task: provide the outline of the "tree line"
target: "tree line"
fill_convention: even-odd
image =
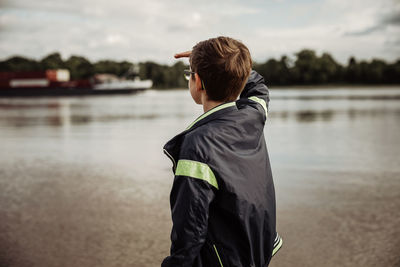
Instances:
[[[268,85],[311,85],[334,84],[400,84],[400,59],[392,63],[388,63],[380,59],[374,59],[369,61],[363,60],[359,61],[352,57],[348,60],[347,66],[339,63],[328,53],[324,53],[319,57],[314,50],[304,49],[297,53],[293,59],[284,55],[279,60],[275,59],[269,59],[263,63],[254,63],[253,68],[265,77]],[[126,77],[133,74],[130,71],[133,64],[128,61],[124,61],[102,60],[92,63],[84,57],[73,55],[64,61],[59,53],[52,53],[39,60],[16,56],[0,61],[0,71],[42,71],[48,69],[57,69],[61,68],[69,70],[73,80],[89,78],[95,74],[100,73],[107,73],[114,74],[120,77]],[[189,67],[180,61],[172,65],[167,65],[159,64],[155,62],[148,61],[135,64],[139,67],[137,75],[142,79],[152,79],[154,88],[174,88],[187,87],[187,82],[183,77],[183,70]]]
[[[254,68],[256,70],[265,77],[267,81],[274,85],[309,85],[332,84],[400,84],[400,58],[392,63],[388,63],[380,59],[373,59],[369,61],[364,60],[358,61],[353,57],[349,58],[347,65],[343,65],[339,63],[328,53],[323,53],[320,57],[312,50],[305,49],[295,54],[293,61],[286,56],[282,56],[279,60],[274,59],[270,59],[263,63],[259,64],[255,63]]]

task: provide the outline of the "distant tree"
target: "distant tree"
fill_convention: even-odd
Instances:
[[[35,60],[26,58],[19,56],[15,56],[1,62],[0,66],[0,70],[3,71],[37,71],[41,70],[41,67],[39,63]]]
[[[51,69],[58,69],[65,68],[65,64],[61,57],[62,56],[58,53],[52,53],[45,57],[40,61],[41,68],[44,70]]]
[[[386,67],[386,63],[384,61],[376,59],[373,59],[369,65],[367,69],[367,71],[366,75],[367,79],[366,81],[369,83],[387,83],[387,81],[384,76],[384,72]]]
[[[147,62],[141,63],[139,64],[140,70],[139,74],[141,79],[151,79],[153,82],[153,87],[157,88],[161,88],[166,87],[166,74],[163,70],[163,66],[158,64],[154,62],[149,61]]]
[[[295,58],[292,60],[284,55],[279,60],[273,59],[269,59],[263,63],[254,62],[253,68],[264,76],[268,85],[318,84],[336,83],[369,84],[379,83],[384,84],[400,84],[400,59],[392,63],[388,63],[379,59],[374,59],[370,61],[358,61],[353,57],[350,58],[347,65],[343,66],[335,61],[335,59],[328,53],[324,53],[319,57],[314,50],[304,49],[295,54]],[[0,71],[42,71],[48,69],[54,69],[65,68],[69,70],[71,74],[71,79],[85,79],[90,77],[96,73],[107,73],[114,74],[120,77],[132,78],[138,75],[143,79],[151,79],[155,88],[183,88],[187,87],[187,82],[183,77],[183,70],[189,67],[179,60],[173,65],[162,65],[152,61],[142,62],[136,65],[128,61],[100,60],[93,64],[85,58],[80,56],[72,56],[66,61],[62,60],[60,53],[56,52],[45,56],[40,62],[32,59],[16,56],[0,61]]]
[[[184,69],[189,67],[180,61],[175,63],[175,64],[171,66],[165,65],[161,65],[154,62],[144,62],[139,64],[139,68],[140,70],[139,75],[141,79],[151,79],[153,82],[153,87],[158,88],[183,88],[187,87],[187,82],[184,78],[183,73]]]
[[[133,67],[137,66],[130,62],[126,61],[123,61],[118,63],[119,67],[119,70],[117,74],[119,77],[124,76],[129,77],[127,78],[139,75],[139,73],[135,73],[138,71]],[[134,68],[134,73],[130,73],[131,68]]]
[[[306,49],[296,53],[297,58],[294,63],[294,66],[292,70],[293,77],[296,83],[303,84],[313,84],[318,81],[319,69],[320,67],[318,59],[316,55],[315,51]]]
[[[278,61],[274,59],[270,59],[264,63],[257,66],[257,69],[259,72],[265,79],[267,83],[275,84],[279,85],[280,83],[280,76],[281,72],[280,65],[279,61]]]
[[[347,68],[345,68],[345,78],[344,76],[345,81],[346,81],[350,83],[356,83],[360,82],[361,70],[359,65],[354,57],[351,57],[348,62]]]
[[[291,76],[289,67],[288,58],[287,56],[282,56],[280,60],[278,61],[274,59],[270,59],[265,62],[266,63],[260,64],[255,63],[254,65],[254,69],[262,75],[263,75],[267,83],[273,85],[285,85],[290,83],[290,76]]]
[[[171,67],[167,67],[166,69],[167,73],[166,78],[166,86],[170,88],[184,88],[188,86],[188,84],[184,77],[183,73],[185,69],[189,67],[182,62],[178,61]]]
[[[280,66],[281,70],[280,77],[280,84],[282,85],[286,85],[291,83],[291,71],[289,66],[290,64],[290,59],[285,55],[283,55],[280,60]]]
[[[318,59],[318,68],[316,71],[316,79],[317,83],[334,83],[340,80],[340,76],[341,66],[335,61],[331,55],[327,53],[323,53],[321,57],[319,58]]]
[[[358,81],[357,79],[357,83],[368,83],[369,79],[370,80],[368,76],[369,66],[368,62],[364,60],[363,60],[359,62],[358,65],[360,71],[360,75]]]
[[[69,70],[71,75],[71,79],[83,79],[88,78],[94,75],[95,74],[95,70],[92,64],[86,58],[78,56],[71,56],[65,63],[66,66]]]
[[[120,68],[120,66],[118,62],[110,60],[102,60],[93,64],[94,69],[95,73],[106,73],[111,74],[118,75],[121,73]]]
[[[396,62],[387,65],[384,72],[385,82],[390,83],[400,83],[400,60],[397,60]]]

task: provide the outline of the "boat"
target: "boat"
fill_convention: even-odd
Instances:
[[[133,79],[129,79],[125,77],[121,78],[111,74],[97,74],[88,79],[74,80],[70,80],[70,72],[66,69],[56,69],[52,70],[29,72],[0,72],[0,97],[17,96],[58,96],[91,95],[124,94],[129,94],[142,91],[152,87],[152,80],[140,80],[137,76]]]
[[[97,74],[93,77],[94,79],[94,84],[93,88],[96,92],[113,91],[128,90],[132,90],[141,91],[152,87],[152,80],[140,80],[140,78],[136,76],[134,79],[119,78],[115,75],[111,74]]]

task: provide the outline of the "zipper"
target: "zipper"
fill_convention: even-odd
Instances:
[[[175,173],[176,167],[176,163],[174,158],[170,155],[166,149],[163,149],[164,153],[165,154],[170,158],[173,164],[173,169]]]
[[[213,246],[215,252],[217,256],[221,267],[223,267],[223,265],[220,257],[217,249],[214,243]]]

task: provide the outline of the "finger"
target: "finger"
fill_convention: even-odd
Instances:
[[[174,55],[175,58],[190,57],[191,53],[191,51],[184,51],[186,52],[181,52]]]
[[[178,58],[186,57],[190,57],[191,51],[187,51],[189,52],[184,52],[176,54],[173,56],[177,59]]]
[[[183,52],[175,54],[175,58],[188,57],[191,55],[191,51],[186,51],[184,52]]]

